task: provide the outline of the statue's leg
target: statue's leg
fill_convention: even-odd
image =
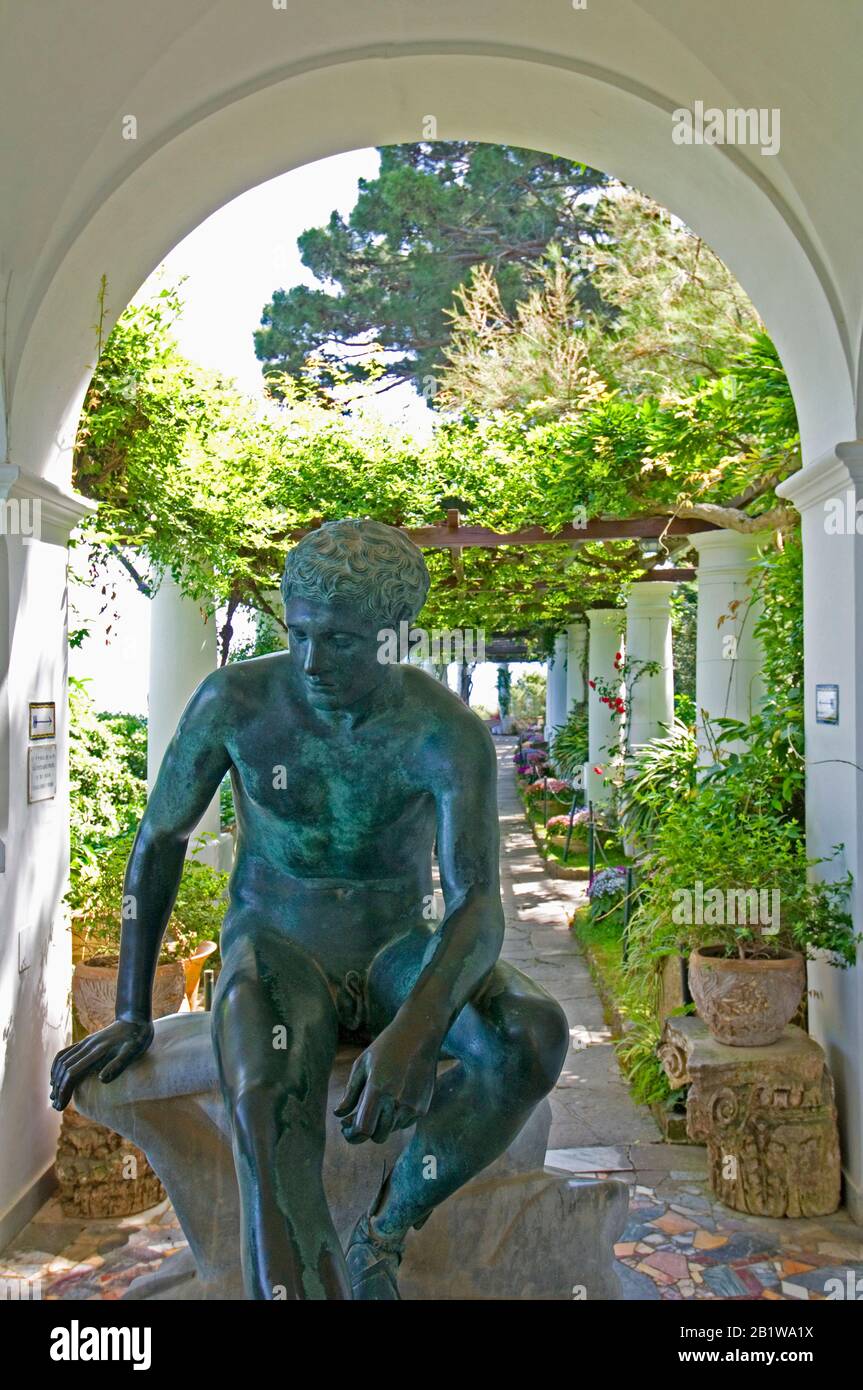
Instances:
[[[343,1255],[329,1212],[322,1181],[328,1081],[337,1047],[338,1028],[335,1010],[325,978],[310,957],[285,938],[259,929],[234,936],[225,954],[213,1006],[213,1037],[223,1094],[231,1126],[241,1208],[243,1278],[248,1299],[336,1299],[352,1297]]]
[[[429,1112],[418,1121],[389,1178],[372,1220],[373,1230],[383,1238],[398,1239],[508,1148],[538,1103],[551,1091],[561,1071],[569,1041],[568,1023],[559,1005],[543,988],[505,962],[499,962],[477,997],[463,1008],[446,1037],[441,1055],[457,1063],[439,1077]],[[371,1017],[376,1032],[394,1015],[419,973],[425,948],[422,933],[411,933],[377,957],[369,982]]]

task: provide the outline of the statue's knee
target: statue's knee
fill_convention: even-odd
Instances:
[[[254,1080],[248,1078],[236,1093],[227,1095],[226,1099],[234,1133],[247,1150],[270,1151],[292,1139],[306,1140],[324,1131],[320,1104],[315,1104],[309,1086],[298,1080],[295,1084],[286,1083],[284,1079]]]
[[[537,1102],[549,1093],[557,1083],[570,1042],[568,1022],[558,1003],[552,998],[532,997],[521,1001],[508,1030],[508,1050],[511,1067],[523,1091],[527,1091]]]

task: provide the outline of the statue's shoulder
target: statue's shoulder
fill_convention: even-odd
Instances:
[[[404,664],[400,669],[407,698],[427,721],[432,721],[440,744],[452,750],[459,750],[464,753],[473,749],[480,754],[486,754],[494,748],[493,741],[486,725],[452,690],[420,668]]]
[[[279,652],[228,664],[211,673],[199,687],[196,696],[200,703],[228,712],[232,709],[243,710],[248,703],[260,707],[260,701],[286,683],[288,672],[288,653]]]

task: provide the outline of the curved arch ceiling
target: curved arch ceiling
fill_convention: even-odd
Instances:
[[[553,0],[457,5],[453,0],[310,4],[290,3],[286,12],[229,0],[184,0],[180,8],[159,0],[91,0],[85,13],[14,12],[5,22],[4,125],[23,137],[0,155],[3,181],[17,196],[0,211],[0,246],[7,289],[6,360],[12,460],[65,481],[70,432],[92,364],[99,281],[107,276],[109,321],[172,246],[212,211],[251,186],[297,165],[354,147],[420,139],[426,115],[436,116],[439,137],[499,141],[546,149],[604,168],[655,197],[701,233],[733,270],[768,324],[790,373],[810,459],[855,433],[854,398],[858,372],[863,272],[858,255],[861,200],[856,149],[861,103],[852,9],[842,0],[772,0],[759,6],[724,0],[722,8],[667,0],[609,0],[580,12]],[[697,99],[708,105],[780,108],[782,144],[774,157],[751,148],[674,145],[670,112]],[[123,140],[123,116],[137,120],[137,140]]]

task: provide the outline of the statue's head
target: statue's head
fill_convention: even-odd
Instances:
[[[309,701],[318,708],[333,709],[351,705],[384,679],[387,668],[379,659],[381,644],[378,634],[383,629],[398,629],[400,621],[412,622],[423,606],[431,582],[422,552],[397,529],[376,521],[350,519],[326,523],[303,538],[288,554],[281,587],[292,658],[303,679]]]

